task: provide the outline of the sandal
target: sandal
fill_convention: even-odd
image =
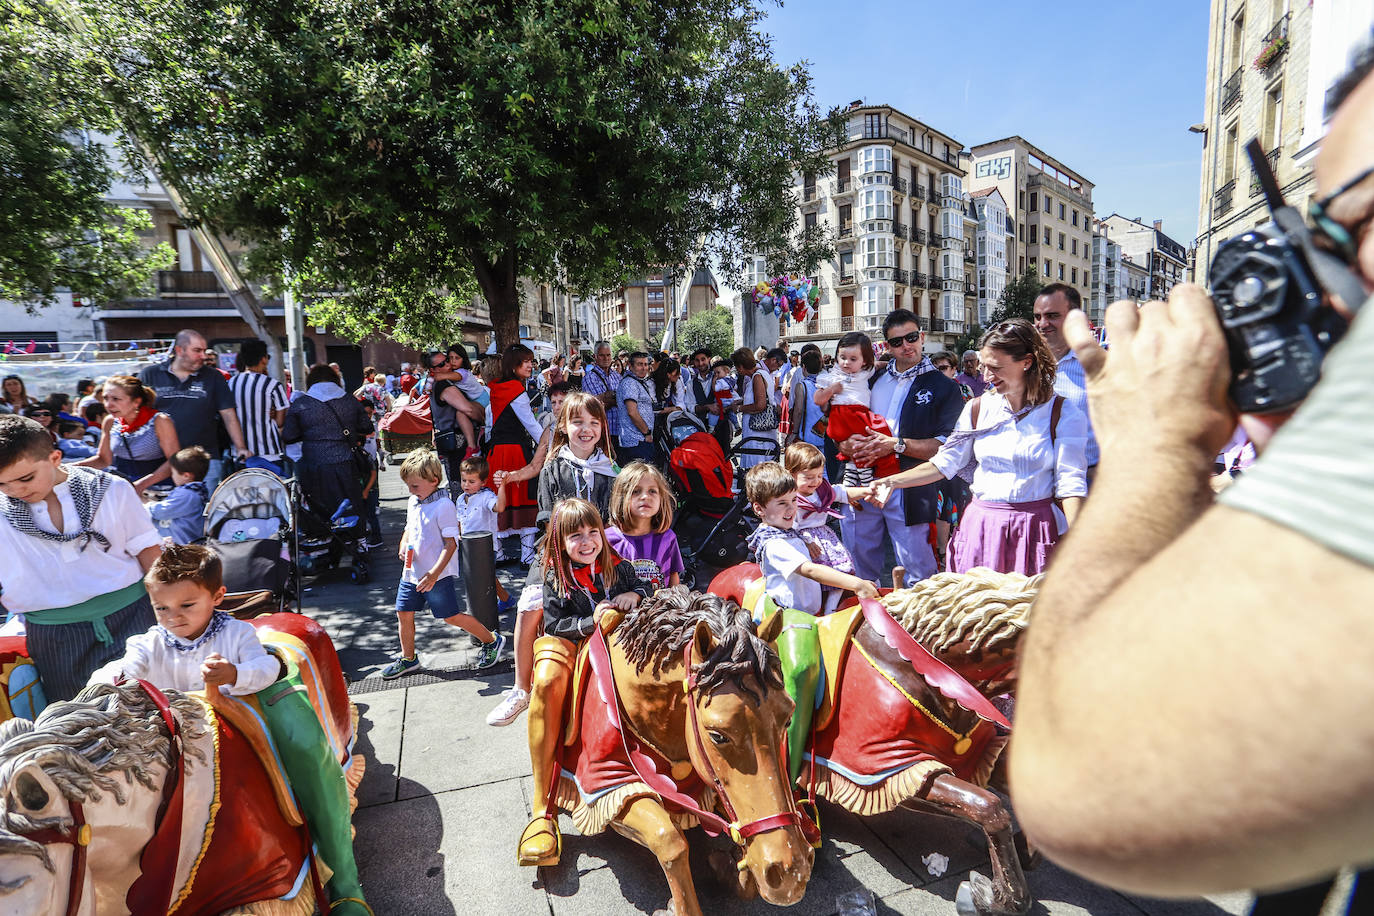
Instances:
[[[533,818],[522,833],[518,848],[517,861],[520,866],[532,866],[537,867],[558,865],[561,855],[561,836],[555,816],[544,815]],[[549,844],[544,840],[545,836],[552,838],[552,850],[547,848]]]

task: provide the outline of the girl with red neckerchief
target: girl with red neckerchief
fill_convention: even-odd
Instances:
[[[115,376],[105,382],[101,397],[108,411],[102,425],[97,455],[77,463],[81,465],[102,469],[113,467],[115,472],[131,481],[139,495],[171,478],[170,458],[180,450],[179,440],[171,416],[155,410],[156,393],[132,376]]]

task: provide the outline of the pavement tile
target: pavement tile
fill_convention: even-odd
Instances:
[[[486,725],[485,716],[499,702],[501,694],[514,682],[510,671],[483,679],[472,679],[408,688],[400,762],[398,798],[402,799],[469,787],[530,774],[527,732],[523,716],[510,726],[499,728]]]
[[[490,785],[361,809],[353,817],[357,832],[355,847],[364,889],[378,916],[477,916],[482,913],[504,916],[548,916],[549,908],[544,891],[530,886],[528,871],[516,866],[514,850],[520,827],[513,827],[514,831],[492,829],[493,812],[522,812],[524,803],[517,779]]]
[[[360,807],[395,801],[401,753],[402,730],[406,690],[396,690],[373,693],[354,699],[360,716],[355,752],[362,755],[367,762],[363,778],[357,790],[357,800]]]

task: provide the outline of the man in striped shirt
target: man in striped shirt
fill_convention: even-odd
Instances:
[[[1059,282],[1043,287],[1033,305],[1034,322],[1058,362],[1054,388],[1056,393],[1080,408],[1088,418],[1088,437],[1085,453],[1086,463],[1090,481],[1099,459],[1099,448],[1094,433],[1087,399],[1085,374],[1081,364],[1062,334],[1062,326],[1071,309],[1081,309],[1081,294],[1073,287]]]
[[[237,359],[238,372],[229,381],[249,456],[245,461],[245,467],[263,468],[284,476],[280,431],[289,401],[284,386],[267,374],[269,358],[266,344],[256,338],[241,343]]]

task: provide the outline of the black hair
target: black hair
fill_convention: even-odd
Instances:
[[[882,327],[884,340],[888,337],[889,331],[896,326],[909,323],[920,327],[917,316],[912,312],[906,309],[898,308],[890,312],[885,319]]]
[[[1082,300],[1080,292],[1075,288],[1067,284],[1056,282],[1043,286],[1036,297],[1052,296],[1058,293],[1062,294],[1066,297],[1070,309],[1082,309]]]
[[[709,360],[712,356],[711,352],[706,347],[699,347],[690,354],[690,359],[694,361],[697,355],[706,355]]]
[[[268,345],[255,337],[244,341],[240,344],[237,356],[236,366],[239,372],[245,371],[250,367],[258,365],[262,360],[268,356]]]
[[[779,347],[775,347],[766,351],[765,359],[775,359],[785,363],[788,359],[788,352],[783,348]]]
[[[341,384],[341,380],[337,372],[329,364],[316,364],[309,369],[306,380],[306,388],[322,382],[331,382],[335,384]]]

